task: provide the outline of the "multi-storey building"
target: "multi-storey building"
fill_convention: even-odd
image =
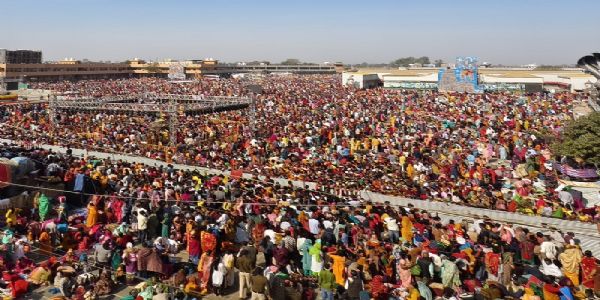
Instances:
[[[343,69],[343,64],[309,64],[291,65],[269,64],[252,65],[238,64],[221,64],[214,59],[184,61],[148,62],[137,59],[120,63],[104,63],[86,62],[70,59],[52,63],[41,63],[41,51],[31,51],[26,55],[27,50],[9,51],[4,49],[7,59],[0,60],[0,82],[5,82],[9,90],[16,89],[19,82],[46,81],[97,79],[140,77],[150,76],[157,77],[168,77],[175,70],[179,70],[183,73],[181,77],[188,79],[198,78],[204,75],[214,75],[227,76],[237,73],[289,73],[312,74],[329,74],[340,73]],[[13,54],[17,51],[21,54]],[[173,66],[179,65],[179,69]]]

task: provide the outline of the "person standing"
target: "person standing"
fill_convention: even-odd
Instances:
[[[402,215],[401,224],[402,228],[401,229],[401,236],[404,241],[408,242],[412,242],[413,235],[412,228],[413,230],[413,225],[412,221],[408,215],[403,213]]]
[[[597,265],[597,261],[595,257],[593,257],[591,250],[586,250],[583,257],[581,262],[582,276],[582,285],[587,289],[594,289],[594,281],[598,274],[597,273],[598,266]]]
[[[583,255],[581,251],[578,246],[574,245],[567,245],[563,253],[559,254],[559,259],[561,263],[562,267],[563,274],[568,277],[575,286],[579,286],[580,282],[579,280],[580,276],[581,260],[582,262]]]
[[[251,279],[251,287],[252,293],[251,300],[266,300],[268,292],[268,280],[263,274],[263,270],[259,268],[256,268]]]
[[[251,272],[253,271],[254,267],[246,249],[242,249],[239,256],[236,261],[236,266],[239,271],[239,299],[244,299],[248,296],[248,291],[251,287]]]
[[[400,234],[399,227],[397,223],[396,219],[392,218],[393,217],[389,217],[384,220],[384,222],[390,234],[389,237],[391,242],[396,244],[399,240]]]
[[[146,242],[148,236],[147,232],[148,226],[148,221],[147,212],[145,209],[141,208],[137,210],[137,225],[139,242],[143,244],[144,243]]]
[[[226,268],[222,262],[218,262],[220,263],[213,263],[213,269],[211,277],[212,281],[212,285],[214,289],[214,292],[216,296],[220,296],[223,294],[224,284],[224,280],[226,272]]]
[[[412,284],[412,278],[411,269],[412,265],[410,257],[405,253],[401,253],[398,262],[397,266],[399,267],[397,271],[398,272],[402,287],[406,289],[408,289]]]
[[[108,242],[100,243],[96,244],[94,253],[95,261],[102,266],[108,266],[111,258],[112,258],[112,252],[109,246],[109,242],[107,241]]]
[[[161,222],[161,237],[168,238],[170,235],[170,231],[172,223],[171,217],[169,212],[168,211],[163,214],[163,218]]]
[[[234,277],[235,273],[234,266],[235,258],[231,251],[227,250],[226,249],[225,254],[222,258],[222,263],[224,264],[226,271],[224,282],[224,287],[225,289],[234,285]]]
[[[126,279],[127,283],[131,283],[134,279],[137,272],[137,249],[133,248],[133,246],[131,242],[126,243],[126,248],[123,253],[123,260],[125,264],[126,275]]]
[[[187,242],[188,247],[189,261],[194,264],[197,264],[199,261],[201,249],[200,240],[196,230],[192,229],[190,233],[188,234],[187,238],[188,244]]]
[[[349,300],[358,300],[360,297],[360,292],[364,290],[363,282],[358,270],[352,270],[351,269],[349,278],[346,281],[346,295]]]
[[[334,300],[333,292],[336,284],[334,275],[332,272],[332,268],[331,264],[327,263],[323,269],[319,273],[318,282],[321,292],[321,300]]]
[[[209,282],[211,278],[211,266],[213,265],[214,257],[211,250],[210,250],[203,253],[200,258],[197,270],[198,271],[198,275],[201,280],[202,295],[208,293]]]
[[[97,223],[98,215],[96,206],[91,202],[90,202],[87,207],[88,210],[87,215],[86,226],[89,228],[91,228]]]

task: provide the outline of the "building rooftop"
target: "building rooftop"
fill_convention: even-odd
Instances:
[[[573,74],[561,75],[558,77],[565,78],[593,78],[595,77],[591,75],[586,73],[581,73],[579,74]]]
[[[532,75],[534,74],[524,73],[519,73],[508,72],[506,73],[496,73],[482,74],[480,75],[492,77],[511,78],[538,78],[541,76]]]

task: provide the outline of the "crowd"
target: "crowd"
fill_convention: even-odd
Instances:
[[[181,114],[178,121],[177,145],[169,145],[169,134],[164,115],[136,115],[128,112],[108,111],[59,113],[58,124],[50,123],[45,105],[2,108],[2,135],[19,140],[34,140],[39,143],[59,144],[73,147],[134,154],[167,161],[227,170],[241,169],[250,173],[316,183],[321,190],[344,197],[351,196],[364,189],[380,193],[530,214],[535,214],[590,222],[598,219],[598,208],[586,205],[583,198],[564,195],[555,189],[558,184],[553,161],[561,161],[550,153],[546,138],[557,134],[572,116],[572,104],[577,95],[567,93],[519,95],[504,93],[488,93],[477,95],[378,89],[362,90],[342,86],[337,76],[308,76],[272,77],[262,83],[263,92],[257,97],[255,123],[247,111],[232,111],[200,116]],[[235,79],[178,83],[171,83],[162,79],[147,78],[143,79],[39,83],[33,87],[84,97],[114,96],[149,92],[158,93],[214,95],[246,95],[245,82]]]
[[[4,157],[27,157],[36,162],[37,171],[29,175],[45,182],[46,188],[26,187],[33,194],[32,209],[17,210],[8,209],[3,220],[0,292],[18,297],[34,287],[48,285],[59,299],[89,299],[113,293],[117,285],[131,285],[130,299],[193,299],[211,293],[222,296],[236,290],[240,299],[318,299],[367,299],[593,299],[600,290],[599,260],[589,251],[579,247],[580,237],[551,228],[525,227],[496,221],[488,218],[442,219],[437,213],[383,203],[371,203],[355,197],[344,197],[263,181],[218,175],[203,174],[196,171],[150,166],[133,162],[104,160],[5,145],[0,150]],[[36,264],[29,258],[33,248],[51,257],[46,261]],[[13,183],[12,188],[24,188],[27,184]]]

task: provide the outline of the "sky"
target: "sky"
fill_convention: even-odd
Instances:
[[[553,1],[549,0],[442,0],[420,1],[398,0],[355,1],[319,0],[215,0],[211,1],[155,0],[0,0],[2,11],[0,31],[0,48],[13,49],[37,49],[43,51],[44,60],[57,60],[65,58],[120,61],[135,58],[150,60],[212,58],[227,62],[265,60],[277,63],[289,58],[296,58],[306,62],[385,63],[407,56],[425,56],[450,62],[458,56],[475,56],[482,62],[510,65],[529,64],[574,64],[580,56],[600,51],[600,1],[588,0]]]

